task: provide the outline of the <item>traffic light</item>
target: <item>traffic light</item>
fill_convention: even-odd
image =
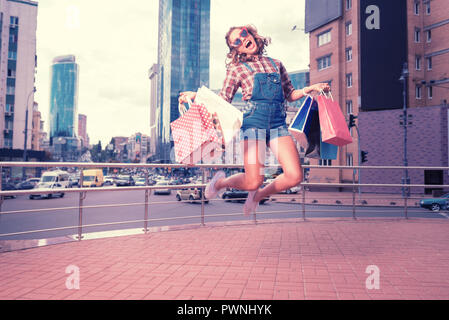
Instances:
[[[368,160],[367,161],[367,156],[368,152],[364,151],[361,151],[361,163],[367,162]]]
[[[354,114],[349,114],[349,128],[354,127],[355,125],[355,119],[358,117],[353,115]]]

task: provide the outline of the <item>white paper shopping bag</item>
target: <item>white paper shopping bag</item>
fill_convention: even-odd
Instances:
[[[197,92],[195,102],[196,103],[204,105],[211,114],[215,114],[219,122],[219,126],[220,126],[223,133],[224,144],[226,145],[232,142],[233,137],[238,133],[242,125],[243,119],[243,113],[231,104],[226,101],[212,91],[208,87],[202,86]]]

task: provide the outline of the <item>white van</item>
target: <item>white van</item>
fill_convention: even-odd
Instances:
[[[48,189],[52,191],[47,194],[31,194],[28,198],[33,199],[36,197],[40,198],[45,197],[50,198],[54,195],[58,195],[62,198],[64,195],[63,189],[68,188],[70,183],[69,176],[68,172],[60,170],[53,171],[48,171],[43,173],[38,184],[37,184],[33,190],[39,190]]]

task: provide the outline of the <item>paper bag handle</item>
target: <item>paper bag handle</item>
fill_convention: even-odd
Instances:
[[[179,103],[178,108],[179,112],[181,116],[185,114],[188,110],[189,109],[191,108],[192,104],[192,102],[190,98],[188,98],[187,101],[189,108],[187,109],[183,103]]]
[[[331,99],[333,102],[334,100],[331,92],[330,89],[327,93],[322,90],[321,91],[320,93],[324,96]]]

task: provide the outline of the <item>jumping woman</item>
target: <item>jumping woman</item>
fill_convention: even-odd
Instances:
[[[243,111],[243,123],[241,128],[240,135],[243,147],[244,172],[227,177],[223,171],[218,171],[206,187],[205,194],[206,199],[215,198],[221,189],[232,188],[249,191],[243,210],[245,215],[255,213],[260,200],[274,194],[288,189],[299,184],[303,179],[303,171],[301,167],[298,150],[288,130],[286,123],[285,100],[290,102],[298,100],[304,96],[313,92],[329,91],[329,85],[325,83],[318,83],[311,86],[296,90],[292,85],[286,69],[280,61],[266,56],[266,46],[270,44],[270,38],[260,36],[254,26],[231,27],[225,37],[229,49],[227,65],[227,72],[223,87],[219,95],[227,102],[231,103],[237,90],[241,88],[246,105]],[[264,166],[266,145],[273,152],[284,171],[276,179],[265,187],[261,188],[264,180]],[[194,101],[196,92],[187,91],[180,94],[179,103],[185,103],[189,100]]]

